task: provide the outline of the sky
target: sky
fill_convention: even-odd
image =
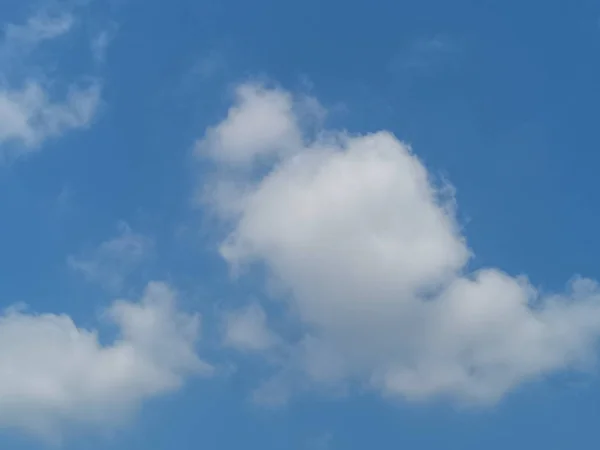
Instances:
[[[596,205],[599,136],[595,117],[600,98],[600,4],[592,1],[399,1],[152,0],[8,0],[0,3],[0,446],[17,449],[288,449],[292,450],[593,448],[600,414],[600,289],[598,268],[600,213]]]

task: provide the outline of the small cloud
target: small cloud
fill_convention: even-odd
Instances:
[[[5,25],[0,41],[0,121],[0,162],[6,162],[39,149],[47,139],[58,137],[71,130],[85,128],[90,125],[100,105],[101,83],[96,80],[69,83],[65,94],[58,98],[50,88],[54,80],[45,80],[44,76],[33,76],[32,73],[43,73],[43,68],[33,65],[29,58],[42,43],[56,39],[69,33],[73,29],[76,19],[67,7],[62,13],[50,14],[45,11],[37,12],[23,23]]]
[[[207,55],[196,62],[191,71],[190,76],[204,80],[212,78],[225,68],[225,59],[222,54],[216,52],[212,52]]]
[[[90,125],[100,103],[101,88],[99,83],[93,81],[84,87],[72,85],[63,101],[55,101],[50,99],[43,85],[35,81],[30,81],[21,88],[15,89],[0,86],[0,162],[9,160],[35,150],[48,138],[59,136],[70,129],[85,128]],[[10,142],[23,144],[18,147],[7,147],[2,145]]]
[[[105,60],[108,47],[115,37],[117,32],[117,28],[116,24],[112,24],[110,27],[102,31],[95,36],[92,40],[91,45],[91,49],[92,55],[96,63],[103,63]]]
[[[396,55],[392,59],[390,66],[392,72],[406,71],[424,73],[431,73],[441,69],[450,65],[456,60],[460,53],[460,47],[456,41],[448,37],[439,35],[429,37],[416,39],[412,41],[407,45]]]
[[[66,212],[70,210],[72,206],[73,200],[73,191],[68,185],[64,185],[58,194],[55,199],[55,209],[57,213],[61,214]]]
[[[3,46],[12,49],[17,49],[30,48],[44,41],[54,39],[67,33],[71,30],[75,22],[74,17],[69,13],[65,13],[55,16],[51,16],[44,14],[38,14],[29,18],[25,24],[9,24],[4,27],[4,35]]]
[[[283,375],[276,375],[265,382],[252,392],[250,400],[257,405],[268,408],[276,409],[286,405],[291,395],[291,389],[290,382]]]
[[[199,88],[206,87],[206,83],[211,83],[217,81],[221,78],[226,77],[228,68],[227,61],[225,54],[217,50],[213,50],[200,57],[196,60],[192,62],[191,66],[181,75],[174,88],[177,95],[187,96],[191,94],[195,95],[199,93]]]
[[[263,309],[257,304],[253,304],[245,308],[226,313],[224,317],[224,344],[229,347],[243,351],[264,351],[272,348],[278,343],[278,339],[268,328],[266,315]]]
[[[220,162],[236,168],[250,167],[257,162],[280,157],[293,151],[301,146],[303,138],[300,126],[305,122],[321,119],[322,110],[316,101],[306,98],[296,99],[287,92],[280,89],[268,89],[263,84],[248,82],[238,86],[235,91],[235,104],[228,110],[226,118],[217,125],[208,129],[203,138],[196,141],[195,150],[197,157],[209,156]]]
[[[125,281],[149,256],[153,248],[153,241],[143,235],[133,232],[127,223],[121,222],[119,226],[119,235],[102,243],[92,251],[85,252],[78,256],[69,256],[67,262],[70,268],[84,276],[89,282],[98,283],[108,290],[117,291],[121,289]]]

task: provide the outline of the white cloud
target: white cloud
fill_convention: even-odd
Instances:
[[[119,223],[119,235],[104,242],[91,252],[85,252],[81,255],[68,257],[67,262],[72,269],[81,273],[88,281],[98,283],[110,290],[117,290],[121,288],[124,282],[151,254],[153,247],[153,240],[133,231],[126,223]]]
[[[115,37],[117,31],[117,27],[114,23],[110,27],[102,31],[95,36],[91,43],[91,48],[92,54],[94,58],[97,63],[101,63],[105,60],[107,51],[109,46]]]
[[[17,24],[8,24],[4,29],[4,47],[16,48],[23,52],[24,48],[34,46],[44,41],[56,38],[69,32],[74,24],[74,17],[70,14],[64,13],[56,16],[51,16],[43,14],[35,15],[29,18],[25,24],[15,25]]]
[[[277,343],[277,338],[268,328],[266,315],[262,308],[256,303],[242,309],[228,312],[224,315],[224,345],[243,351],[263,351],[274,347]]]
[[[48,98],[48,94],[40,83],[31,80],[20,89],[0,88],[0,146],[11,141],[19,141],[24,147],[12,150],[0,147],[0,155],[1,159],[20,153],[25,153],[35,149],[48,138],[59,136],[68,130],[87,127],[91,123],[100,101],[100,86],[96,82],[84,87],[72,86],[63,102],[54,102]]]
[[[285,398],[290,385],[297,384],[298,373],[312,384],[336,386],[352,381],[379,390],[382,394],[416,400],[444,397],[480,404],[494,402],[521,384],[562,370],[583,369],[595,361],[595,347],[600,337],[600,288],[591,280],[575,279],[564,294],[548,296],[538,293],[525,277],[512,277],[495,268],[469,273],[465,269],[471,254],[456,219],[452,190],[434,185],[427,170],[408,146],[386,131],[362,135],[325,130],[309,141],[290,105],[295,101],[290,93],[245,84],[229,116],[209,131],[203,141],[205,155],[212,155],[220,168],[217,182],[204,188],[213,206],[232,230],[220,248],[223,256],[232,266],[259,263],[289,292],[283,296],[306,328],[306,336],[296,343],[281,370],[260,392],[275,392],[275,398]],[[267,153],[275,159],[260,178],[224,170],[241,162],[251,164]],[[286,107],[268,108],[256,125],[255,105],[257,98]]]
[[[37,149],[48,139],[58,137],[71,130],[85,128],[90,125],[99,107],[101,87],[98,81],[70,84],[63,98],[58,98],[49,91],[49,83],[40,81],[40,77],[25,76],[21,81],[9,83],[5,80],[14,79],[11,68],[25,64],[18,72],[26,72],[30,65],[23,63],[35,49],[45,41],[52,40],[68,33],[73,27],[75,18],[70,14],[51,16],[40,13],[29,18],[25,24],[20,25],[10,24],[5,26],[3,38],[0,42],[0,61],[3,67],[0,71],[0,78],[6,81],[0,84],[0,162],[12,159]]]
[[[434,76],[442,72],[446,74],[451,71],[458,69],[465,53],[463,43],[456,39],[448,36],[438,35],[418,38],[408,41],[397,53],[393,55],[389,63],[389,69],[394,77],[398,76],[405,82],[407,81],[406,76],[416,76],[415,80],[423,80],[424,77]]]
[[[296,122],[297,118],[294,112],[294,105],[293,98],[287,93],[282,91],[265,89],[259,85],[251,84],[240,86],[236,91],[236,105],[229,109],[227,118],[216,126],[208,130],[205,137],[197,143],[197,154],[209,153],[215,159],[240,166],[244,166],[260,158],[266,158],[297,148],[301,145],[302,137]]]
[[[198,358],[194,347],[199,333],[199,317],[178,311],[176,307],[176,295],[166,284],[152,281],[147,287],[139,302],[117,301],[106,311],[106,318],[118,328],[118,335],[111,344],[100,343],[97,331],[79,328],[68,315],[42,314],[30,314],[17,309],[6,311],[0,318],[0,428],[11,428],[40,435],[45,438],[55,439],[70,426],[115,426],[127,418],[145,399],[178,390],[189,376],[210,373],[212,367]]]

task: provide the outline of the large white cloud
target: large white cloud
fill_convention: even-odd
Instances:
[[[350,381],[408,399],[447,397],[474,403],[492,403],[521,383],[558,371],[585,367],[594,360],[594,349],[600,335],[600,291],[594,281],[576,278],[563,295],[541,296],[524,277],[514,278],[495,268],[465,273],[471,253],[456,221],[453,191],[447,186],[435,186],[426,168],[408,146],[386,131],[358,136],[326,129],[311,138],[304,130],[301,118],[288,106],[295,103],[291,93],[250,84],[239,87],[241,94],[227,116],[201,139],[204,155],[212,156],[219,169],[217,181],[205,186],[205,198],[232,230],[221,245],[221,254],[233,266],[256,263],[264,265],[275,281],[286,289],[283,296],[306,328],[305,337],[291,345],[285,366],[265,387],[273,387],[281,399],[297,376],[318,384],[338,385]],[[248,166],[272,158],[264,176],[253,177],[244,172],[228,170],[241,164]]]
[[[66,426],[112,426],[125,419],[143,400],[179,389],[190,375],[210,373],[212,367],[198,358],[195,349],[200,325],[198,316],[177,311],[175,292],[163,283],[151,282],[139,302],[117,300],[106,312],[105,318],[117,328],[118,336],[110,343],[100,339],[97,331],[78,327],[68,315],[32,314],[19,309],[6,310],[0,317],[0,428],[12,428],[42,435],[47,438],[57,438]]]

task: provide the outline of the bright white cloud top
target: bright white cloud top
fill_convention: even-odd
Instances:
[[[197,357],[195,347],[200,329],[199,316],[179,311],[176,305],[176,294],[169,286],[158,282],[151,282],[138,303],[122,300],[114,302],[106,312],[106,317],[118,330],[118,337],[110,344],[101,344],[97,331],[79,328],[68,315],[42,314],[31,314],[18,309],[6,311],[0,319],[0,428],[14,428],[52,438],[57,437],[66,425],[98,426],[115,425],[128,416],[143,400],[179,389],[189,376],[210,373],[212,367]]]
[[[385,394],[415,400],[443,397],[475,404],[491,404],[522,383],[562,370],[584,369],[594,362],[596,345],[600,336],[600,291],[596,282],[576,277],[563,295],[540,295],[525,277],[515,278],[494,267],[468,274],[466,267],[472,253],[457,223],[452,189],[435,186],[427,170],[409,146],[385,131],[360,136],[334,130],[306,131],[303,125],[311,112],[303,102],[284,90],[246,83],[238,88],[235,102],[222,122],[209,129],[197,146],[197,155],[214,160],[218,180],[204,187],[204,198],[232,229],[220,247],[223,257],[233,266],[256,263],[264,264],[277,283],[287,289],[283,297],[308,331],[302,340],[290,344],[288,355],[279,372],[259,392],[283,400],[300,378],[313,384],[332,386],[354,381]],[[234,334],[237,347],[244,348],[238,339],[247,335],[249,348],[262,347],[264,332],[256,333],[265,320],[255,314]],[[252,175],[257,164],[262,162],[261,175]]]
[[[299,148],[302,137],[295,121],[294,104],[289,93],[281,91],[272,91],[249,85],[240,85],[236,91],[237,104],[229,110],[228,119],[207,130],[205,138],[197,143],[198,153],[209,152],[212,157],[232,165],[242,165],[254,162],[260,158]]]

